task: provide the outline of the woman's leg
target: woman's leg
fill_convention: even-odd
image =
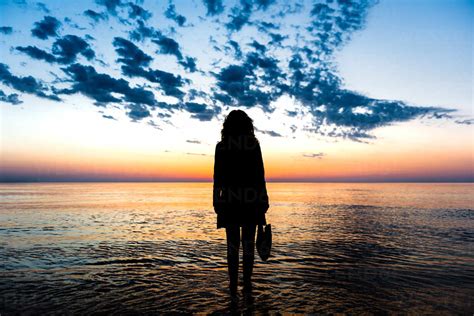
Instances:
[[[237,290],[239,259],[240,230],[239,226],[235,225],[230,225],[226,227],[227,249],[227,256],[229,279],[229,286],[232,294],[234,294]]]
[[[243,271],[244,287],[251,288],[251,278],[253,269],[254,261],[255,241],[256,225],[244,225],[242,228],[242,235],[243,257]]]

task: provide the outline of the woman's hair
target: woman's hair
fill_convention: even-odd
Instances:
[[[249,136],[255,140],[253,121],[244,111],[240,110],[232,110],[227,116],[224,121],[222,130],[221,131],[221,141],[227,140],[232,137]]]

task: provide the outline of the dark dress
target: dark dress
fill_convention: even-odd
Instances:
[[[253,137],[246,137],[236,137],[220,142],[216,145],[214,171],[213,203],[214,209],[217,214],[217,228],[227,227],[229,225],[235,225],[242,226],[246,224],[266,224],[265,214],[269,206],[264,173],[264,168],[260,146],[257,140]]]

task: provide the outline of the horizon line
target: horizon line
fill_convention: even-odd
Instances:
[[[1,180],[0,184],[27,183],[212,183],[212,180],[196,179],[172,179],[150,180],[145,180],[107,179],[56,179],[43,179],[39,180],[6,180],[8,181]],[[427,180],[419,179],[403,179],[369,180],[365,179],[355,180],[308,180],[286,179],[280,179],[276,180],[267,180],[266,183],[474,183],[474,179],[451,179],[441,180],[425,179]]]

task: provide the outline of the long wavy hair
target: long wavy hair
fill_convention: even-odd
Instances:
[[[221,140],[224,141],[234,138],[245,136],[256,140],[254,133],[253,121],[244,111],[240,110],[232,110],[225,119],[221,133]]]

